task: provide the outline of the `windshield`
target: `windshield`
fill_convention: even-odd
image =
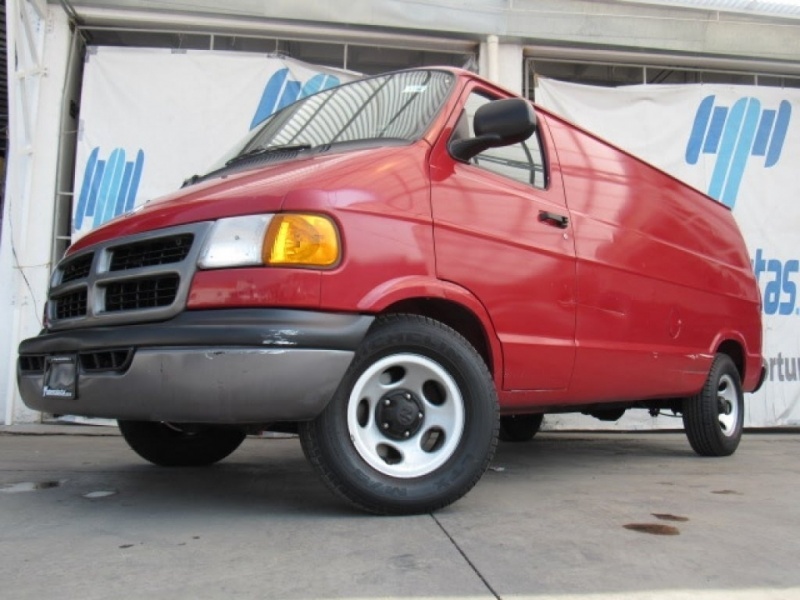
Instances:
[[[238,156],[259,154],[272,148],[311,148],[345,142],[376,140],[414,141],[422,135],[443,103],[454,79],[453,75],[444,71],[421,70],[402,72],[365,79],[326,90],[298,101],[270,117],[266,123],[223,159],[223,164]]]

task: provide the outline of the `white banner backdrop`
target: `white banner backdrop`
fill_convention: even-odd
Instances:
[[[800,267],[800,178],[796,170],[800,160],[800,90],[765,87],[718,85],[645,85],[603,88],[540,79],[535,100],[542,106],[583,127],[703,191],[730,207],[745,237],[764,300],[764,355],[768,362],[767,379],[761,391],[746,398],[746,426],[800,426]],[[640,426],[669,426],[670,422],[651,423],[645,418],[632,419],[626,416],[626,422]],[[574,422],[561,418],[547,420],[564,426]]]
[[[236,52],[105,47],[93,47],[88,50],[83,81],[79,140],[77,149],[73,214],[73,239],[143,202],[175,190],[190,176],[203,173],[232,146],[275,111],[299,98],[358,77],[355,73],[310,65],[288,58]]]

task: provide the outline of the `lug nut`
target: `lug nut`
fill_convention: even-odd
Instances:
[[[409,436],[410,438],[410,431],[405,431],[404,433],[404,437],[408,438]]]
[[[386,430],[387,429],[389,428],[389,423],[382,423],[382,429]]]
[[[390,406],[391,404],[391,400],[387,398],[387,399],[384,400],[384,405],[386,406]]]

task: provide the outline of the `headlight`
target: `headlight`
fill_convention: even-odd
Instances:
[[[332,220],[325,216],[312,214],[288,213],[255,215],[222,219],[216,222],[201,252],[198,267],[205,269],[260,265],[319,267],[329,267],[336,264],[340,257],[340,247],[338,231]]]
[[[201,252],[198,264],[200,268],[210,269],[239,266],[249,266],[262,264],[262,250],[268,225],[272,219],[272,215],[267,214],[221,219],[216,222]]]

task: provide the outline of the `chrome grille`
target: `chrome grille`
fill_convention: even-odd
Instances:
[[[106,241],[69,256],[59,264],[54,274],[50,290],[47,314],[50,329],[55,330],[111,324],[124,324],[166,319],[176,315],[184,308],[191,279],[196,267],[197,258],[211,223],[205,222],[159,230]]]

